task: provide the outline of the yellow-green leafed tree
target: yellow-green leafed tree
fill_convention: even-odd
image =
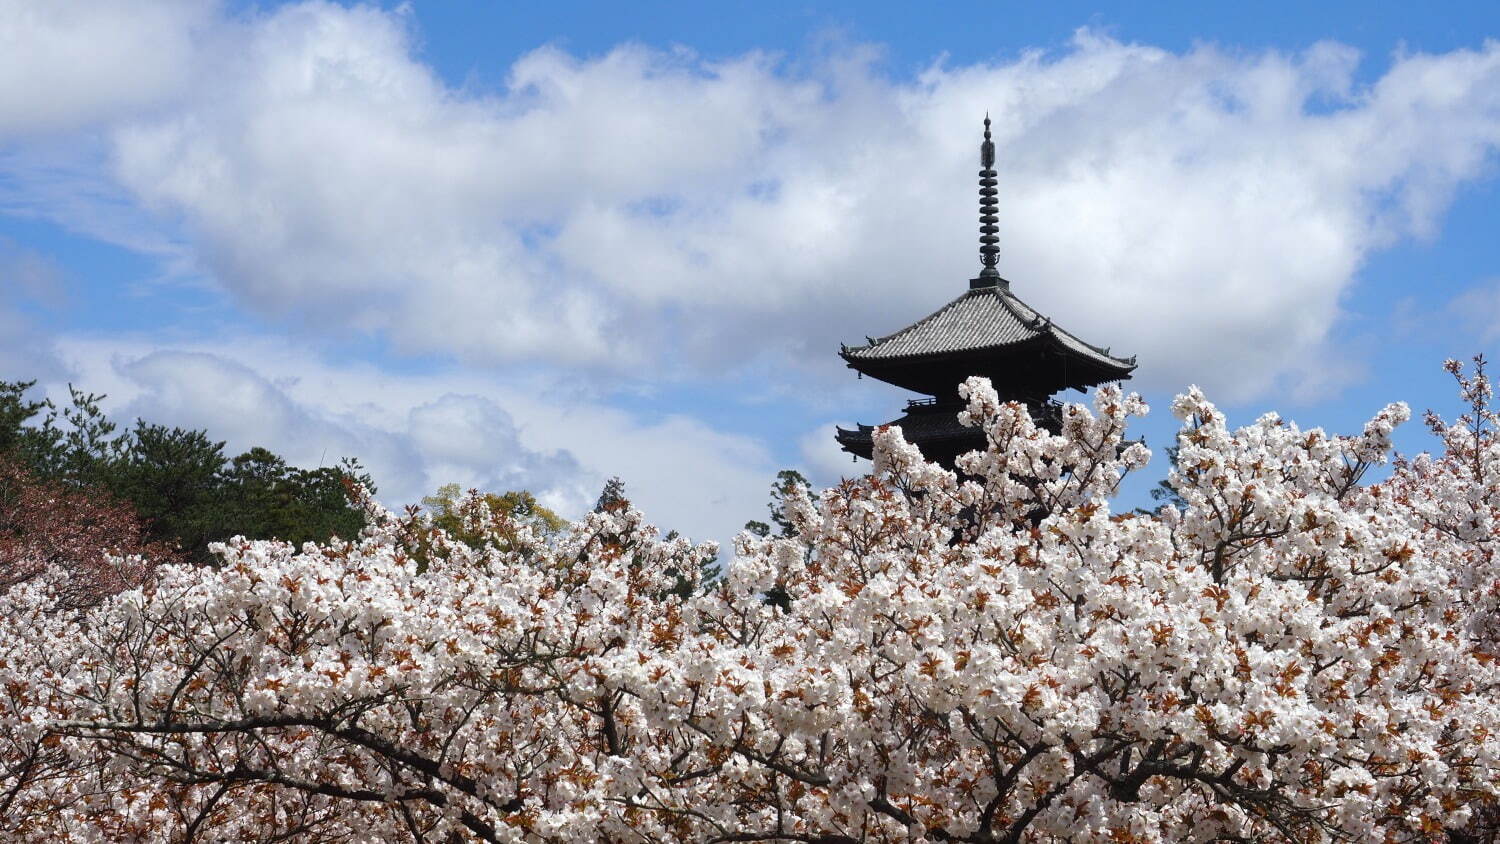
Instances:
[[[515,530],[523,525],[546,537],[554,536],[567,524],[564,519],[538,502],[533,494],[527,491],[508,491],[501,494],[483,493],[470,500],[458,484],[450,483],[440,487],[435,494],[422,498],[422,505],[431,515],[433,525],[442,529],[455,538],[475,547],[499,537],[504,538],[513,536]],[[493,518],[502,522],[498,531],[493,524],[482,526],[474,522],[474,504],[483,503]]]

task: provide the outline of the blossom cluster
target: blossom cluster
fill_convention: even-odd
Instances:
[[[740,535],[733,564],[713,583],[685,590],[713,549],[662,535],[620,500],[547,537],[476,497],[464,503],[465,542],[413,514],[389,514],[372,503],[362,535],[321,545],[234,541],[219,548],[219,568],[162,567],[154,581],[86,609],[57,608],[47,597],[62,575],[37,576],[0,594],[0,732],[25,738],[0,750],[0,836],[9,839],[219,839],[576,841],[999,841],[1426,840],[1472,824],[1500,787],[1500,669],[1491,653],[1499,589],[1493,541],[1500,453],[1482,371],[1463,385],[1478,415],[1436,426],[1445,452],[1398,463],[1388,481],[1365,485],[1365,470],[1386,459],[1406,408],[1390,405],[1354,437],[1301,429],[1271,414],[1237,430],[1195,389],[1171,408],[1183,422],[1171,482],[1183,503],[1151,515],[1111,509],[1120,479],[1150,458],[1125,432],[1145,404],[1111,386],[1097,391],[1092,406],[1069,405],[1055,434],[978,378],[964,384],[965,422],[982,427],[989,447],[959,458],[957,473],[926,462],[895,428],[877,430],[875,471],[812,498],[792,489],[785,503],[788,537]]]
[[[54,599],[59,606],[82,607],[98,603],[107,596],[148,581],[155,564],[182,559],[181,553],[149,538],[145,525],[129,505],[97,491],[73,487],[59,481],[40,478],[9,457],[0,453],[0,590],[40,575],[51,567],[66,572],[66,583],[55,590]]]

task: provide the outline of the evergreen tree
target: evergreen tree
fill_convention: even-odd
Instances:
[[[799,488],[805,491],[812,500],[817,500],[810,483],[798,470],[784,469],[779,471],[772,485],[768,507],[771,523],[752,520],[747,522],[744,530],[763,538],[770,536],[772,523],[777,527],[777,536],[786,537],[795,535],[795,527],[786,516],[785,509],[787,501]],[[765,599],[768,603],[789,611],[792,597],[784,588],[778,585],[766,592]]]
[[[626,506],[629,502],[625,495],[625,487],[623,481],[616,475],[607,480],[596,501],[593,512],[611,512]]]
[[[1157,483],[1150,493],[1153,500],[1173,507],[1179,510],[1185,509],[1186,503],[1176,489],[1171,485],[1166,478]],[[1179,446],[1167,446],[1165,450],[1170,466],[1174,469],[1178,466]]]
[[[357,482],[374,491],[373,482],[356,460],[310,470],[294,467],[268,449],[256,447],[230,460],[224,455],[224,443],[211,440],[206,431],[151,424],[139,419],[131,430],[120,432],[99,406],[104,397],[69,386],[70,400],[61,410],[50,399],[28,399],[35,381],[0,381],[0,456],[35,477],[73,490],[98,492],[133,508],[145,524],[147,540],[184,551],[195,562],[213,562],[206,546],[235,536],[282,539],[296,543],[355,537],[363,524],[363,513],[350,502],[348,486]]]
[[[527,525],[545,537],[555,536],[567,523],[565,519],[538,502],[530,491],[506,491],[502,494],[484,493],[479,498],[492,514],[499,516],[518,526]],[[457,483],[448,483],[439,488],[435,494],[422,498],[422,506],[431,513],[433,524],[472,547],[478,547],[490,536],[496,533],[491,525],[473,526],[466,524],[464,508],[466,503],[462,488]]]
[[[147,523],[151,538],[175,543],[199,562],[209,562],[208,543],[227,537],[230,527],[221,473],[226,461],[222,442],[211,441],[204,432],[162,426],[138,421],[118,459],[101,479],[114,495],[132,503]]]
[[[812,500],[816,501],[817,497],[812,488],[811,484],[799,471],[792,469],[784,469],[779,471],[772,486],[767,507],[770,513],[771,523],[754,520],[747,521],[744,529],[760,537],[770,536],[773,523],[777,529],[777,536],[791,536],[794,529],[784,512],[786,502],[796,489],[800,488],[806,492]]]

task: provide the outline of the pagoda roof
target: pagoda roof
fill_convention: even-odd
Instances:
[[[1079,389],[1127,379],[1136,366],[1135,358],[1116,357],[1105,347],[1095,346],[1058,327],[1053,321],[1021,301],[998,272],[998,195],[994,145],[987,114],[980,152],[980,271],[965,293],[913,324],[861,346],[841,346],[840,354],[850,367],[879,380],[944,400],[957,400],[957,388],[968,376],[988,377],[1002,398],[1035,401],[1067,388]]]
[[[916,408],[909,406],[907,414],[885,425],[900,427],[905,440],[919,447],[929,460],[945,453],[949,456],[984,447],[985,435],[981,428],[961,424],[956,416],[961,407],[946,408],[938,412],[930,412],[930,408]],[[835,437],[845,451],[867,459],[872,458],[874,426],[858,424],[853,430],[836,426]]]
[[[919,447],[928,459],[950,458],[958,454],[984,447],[986,437],[983,429],[975,425],[965,425],[958,420],[958,413],[965,408],[961,402],[940,402],[929,399],[908,402],[906,411],[901,417],[884,424],[901,428],[904,439]],[[869,459],[872,455],[875,426],[858,424],[852,430],[836,426],[835,437],[844,451]],[[1028,410],[1039,425],[1055,433],[1061,429],[1062,405],[1053,401],[1033,401],[1027,403]]]
[[[1048,339],[1062,352],[1123,379],[1135,368],[1135,358],[1114,357],[1106,347],[1094,346],[1065,331],[1014,295],[1003,278],[973,287],[932,314],[892,334],[870,341],[867,345],[841,348],[841,356],[857,369],[933,357],[1002,350],[1009,347]]]

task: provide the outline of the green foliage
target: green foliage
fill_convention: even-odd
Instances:
[[[297,544],[321,541],[331,536],[354,537],[363,525],[363,515],[349,503],[349,483],[359,483],[373,490],[373,481],[356,459],[345,459],[336,467],[322,467],[310,470],[290,466],[280,457],[263,448],[257,447],[234,458],[223,473],[225,496],[220,518],[233,529],[231,534],[249,536],[272,536]]]
[[[817,500],[810,483],[800,472],[792,469],[782,469],[777,475],[772,485],[768,507],[770,512],[771,524],[755,520],[748,521],[743,529],[762,538],[771,536],[772,523],[777,527],[777,536],[784,537],[792,536],[795,530],[785,512],[787,500],[800,488],[813,500]],[[789,611],[792,598],[779,584],[767,592],[765,598],[768,603]]]
[[[1150,491],[1152,499],[1160,503],[1169,505],[1179,510],[1186,509],[1186,504],[1177,491],[1167,480],[1163,479],[1156,484]],[[1165,450],[1171,467],[1176,469],[1178,462],[1179,446],[1167,446]]]
[[[813,501],[817,500],[810,483],[800,472],[792,469],[783,469],[778,473],[772,488],[768,505],[772,521],[776,526],[781,537],[790,536],[796,531],[785,515],[786,501],[799,489],[805,492]]]
[[[62,410],[64,428],[55,427],[55,417],[48,417],[46,429],[57,433],[53,473],[83,487],[109,484],[112,468],[129,455],[123,450],[131,444],[127,436],[115,436],[116,425],[107,418],[97,404],[104,396],[80,391],[69,384],[70,404]]]
[[[346,460],[337,466],[308,470],[290,466],[279,456],[260,446],[231,459],[224,454],[224,442],[211,440],[206,432],[136,421],[134,427],[122,433],[98,406],[103,397],[70,387],[70,403],[59,410],[49,399],[28,400],[33,381],[0,382],[0,453],[38,477],[78,490],[92,490],[129,504],[145,522],[147,539],[180,549],[196,562],[211,563],[207,545],[239,535],[255,539],[276,538],[298,543],[354,536],[363,525],[363,514],[349,501],[348,484],[361,483],[373,491],[373,483],[357,461]]]
[[[771,535],[772,524],[776,527],[778,536],[785,537],[793,534],[794,528],[785,515],[786,502],[799,488],[805,491],[812,500],[817,500],[810,483],[801,473],[793,469],[784,469],[779,471],[772,485],[768,507],[770,513],[771,523],[754,520],[747,521],[743,529],[763,538]]]
[[[608,479],[603,487],[594,507],[594,512],[606,512],[620,509],[628,503],[625,494],[623,481],[617,476]]]
[[[476,548],[497,536],[503,544],[522,525],[528,526],[544,537],[554,536],[566,526],[566,520],[537,502],[533,494],[527,491],[508,491],[502,494],[486,493],[480,497],[493,516],[500,516],[505,527],[496,531],[493,524],[483,526],[471,523],[462,509],[463,491],[457,483],[443,485],[434,495],[423,498],[422,504],[432,516],[433,524],[464,543]]]
[[[146,521],[153,540],[172,540],[201,561],[207,561],[207,543],[233,535],[233,527],[227,523],[220,472],[225,463],[222,442],[211,442],[203,431],[188,431],[138,421],[125,448],[99,480],[119,498],[131,502]]]
[[[682,572],[675,568],[669,568],[668,572],[676,577],[676,583],[671,592],[686,600],[696,593],[701,593],[711,589],[721,576],[722,572],[717,553],[700,555],[696,560],[697,570],[695,579],[690,579]],[[679,538],[679,533],[673,529],[663,538],[669,542]]]
[[[30,401],[25,396],[34,386],[36,381],[0,381],[0,454],[11,455],[27,467],[34,467],[47,455],[55,451],[61,435],[54,426],[55,410],[50,400]],[[32,421],[40,417],[40,424]]]

